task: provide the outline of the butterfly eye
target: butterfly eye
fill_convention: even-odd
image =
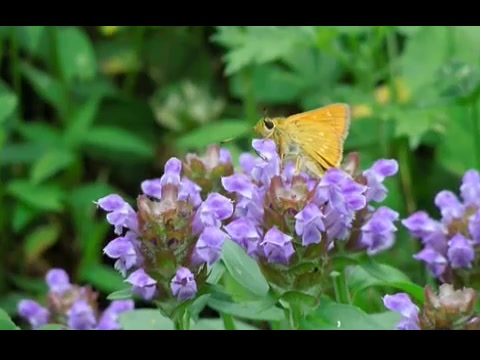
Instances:
[[[268,120],[264,120],[264,122],[266,129],[271,130],[274,128],[274,125],[272,121]]]

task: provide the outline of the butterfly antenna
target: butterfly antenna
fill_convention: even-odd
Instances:
[[[264,109],[264,119],[268,117],[268,110],[266,106]]]
[[[220,142],[220,144],[224,144],[232,141],[236,139],[238,137],[233,137],[226,139]]]

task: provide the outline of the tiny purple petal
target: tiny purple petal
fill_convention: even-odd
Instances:
[[[253,221],[247,217],[241,217],[231,222],[225,226],[225,230],[233,241],[244,248],[248,255],[255,256],[257,253],[258,246],[261,240],[260,234]]]
[[[444,273],[447,267],[448,263],[447,259],[440,253],[429,247],[426,247],[418,253],[413,256],[417,260],[425,262],[429,271],[436,277],[440,279]]]
[[[418,320],[419,312],[419,308],[413,303],[408,295],[404,293],[400,293],[393,295],[387,295],[383,297],[384,306],[391,311],[393,311],[401,314],[402,320],[396,325],[396,329],[401,330],[419,330]]]
[[[449,246],[447,255],[451,265],[453,269],[464,268],[470,268],[475,257],[474,249],[470,241],[460,234],[455,234],[448,243],[448,247]]]
[[[62,295],[68,291],[72,288],[68,274],[62,269],[52,269],[47,272],[45,278],[50,292],[55,293]]]
[[[361,241],[367,248],[367,254],[373,255],[388,249],[393,246],[395,238],[394,234],[397,230],[394,223],[399,217],[398,213],[386,207],[381,207],[375,211],[365,225],[361,227],[362,233]]]
[[[156,292],[156,281],[152,278],[142,269],[138,269],[129,275],[129,276],[125,281],[129,283],[133,286],[132,289],[133,292],[141,296],[146,300],[151,300],[155,296]]]
[[[201,192],[202,188],[197,184],[186,177],[183,177],[178,196],[178,201],[188,201],[192,203],[196,208],[202,203]]]
[[[84,300],[77,300],[67,312],[67,316],[68,318],[67,323],[69,328],[73,330],[90,330],[94,329],[96,324],[96,320],[94,312],[91,306]]]
[[[307,246],[311,244],[316,244],[320,243],[321,239],[321,232],[325,230],[325,226],[323,222],[323,215],[319,208],[314,203],[310,203],[300,212],[295,215],[296,222],[295,223],[295,231],[297,235],[302,236],[302,245]]]
[[[204,229],[199,238],[196,244],[195,250],[196,258],[201,260],[211,265],[217,261],[220,257],[223,244],[227,236],[223,231],[216,227],[210,226]]]
[[[103,250],[106,255],[113,259],[118,259],[116,265],[115,263],[115,268],[122,273],[123,276],[125,276],[126,271],[136,265],[138,260],[137,253],[133,244],[126,236],[124,237],[119,237],[111,241],[107,245]]]
[[[110,305],[106,308],[101,317],[96,329],[99,330],[119,330],[122,328],[118,322],[118,316],[123,313],[134,309],[134,302],[131,300],[115,300],[117,301],[112,301]]]
[[[194,275],[189,269],[184,267],[180,267],[177,271],[175,276],[171,282],[171,290],[173,295],[177,297],[180,302],[182,302],[194,298],[197,292],[197,285],[195,280]]]
[[[122,197],[116,194],[112,194],[104,197],[100,199],[96,202],[99,207],[108,212],[110,212],[122,209],[125,203],[125,202]]]
[[[160,181],[162,186],[169,184],[177,185],[180,184],[180,176],[182,169],[182,163],[179,159],[175,158],[170,158],[165,164],[164,169],[164,173],[162,176]]]
[[[49,318],[49,311],[44,307],[32,300],[21,300],[18,305],[17,309],[19,316],[27,320],[33,329],[35,329],[41,326],[48,324]]]
[[[292,237],[287,235],[282,232],[275,226],[265,234],[263,241],[259,245],[263,247],[265,256],[267,257],[268,262],[273,263],[278,263],[288,265],[289,261],[291,257],[294,253],[294,249],[292,243]]]
[[[480,207],[480,173],[476,170],[469,170],[465,172],[462,180],[462,184],[460,188],[460,192],[465,205],[470,206],[475,206]]]
[[[255,165],[255,158],[252,154],[248,153],[244,153],[240,155],[239,159],[240,167],[242,168],[243,172],[250,175]]]
[[[480,208],[474,215],[470,217],[468,225],[469,232],[471,236],[471,237],[475,244],[480,244]]]
[[[146,180],[141,183],[141,188],[143,193],[149,196],[159,199],[161,199],[162,195],[162,187],[160,179],[149,179],[151,180]]]
[[[221,180],[223,186],[226,191],[239,194],[246,198],[251,199],[253,195],[254,185],[251,181],[246,174],[238,173],[227,177],[223,177]]]
[[[227,164],[232,162],[232,157],[230,151],[224,148],[221,148],[219,152],[219,161],[220,163]]]
[[[444,190],[438,193],[435,198],[435,204],[440,210],[444,221],[449,222],[454,219],[458,219],[462,217],[464,213],[464,209],[463,206],[458,199],[456,195],[449,191]]]
[[[254,139],[252,142],[252,147],[259,153],[268,160],[269,160],[277,156],[276,145],[272,140],[266,139]]]
[[[375,162],[371,168],[372,169],[380,176],[384,178],[393,176],[397,173],[399,168],[398,163],[395,159],[380,159]]]

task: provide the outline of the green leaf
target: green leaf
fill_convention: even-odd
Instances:
[[[36,208],[46,211],[52,211],[57,212],[62,211],[63,207],[64,192],[60,187],[52,185],[41,184],[34,184],[25,180],[14,180],[9,183],[7,187],[7,192],[18,199]]]
[[[45,34],[45,26],[16,26],[15,29],[16,35],[19,42],[20,47],[26,50],[30,53],[36,55],[39,49],[41,42],[42,38]]]
[[[367,314],[355,306],[343,304],[331,303],[320,305],[317,310],[302,321],[302,329],[307,330],[387,330],[391,329],[389,324],[384,321],[378,321],[378,317],[372,316]]]
[[[130,299],[132,298],[132,294],[131,289],[130,287],[115,291],[107,296],[107,299],[112,301],[117,300],[121,300]]]
[[[100,102],[100,97],[95,96],[88,99],[88,101],[78,108],[69,121],[67,127],[65,131],[64,138],[65,144],[70,148],[75,148],[78,144],[79,146],[89,130],[91,126],[94,121],[98,111]]]
[[[251,126],[248,122],[240,120],[223,120],[218,122],[212,123],[199,127],[192,131],[178,138],[176,142],[176,146],[186,149],[198,149],[215,143],[219,143],[229,138],[239,136],[251,129]]]
[[[480,73],[477,68],[465,62],[456,60],[452,60],[441,67],[436,75],[436,88],[442,98],[449,100],[464,99],[470,96],[477,91],[480,85]]]
[[[424,290],[422,287],[411,282],[407,275],[395,268],[384,264],[379,264],[370,258],[365,257],[360,263],[361,268],[367,272],[371,276],[383,282],[384,286],[390,286],[404,291],[422,303],[424,298]]]
[[[274,306],[270,300],[252,301],[239,303],[235,303],[230,301],[217,298],[213,296],[208,299],[208,306],[220,312],[241,318],[255,320],[276,321],[281,321],[284,317],[284,311]]]
[[[435,74],[442,65],[448,60],[449,52],[448,30],[447,26],[422,26],[417,32],[412,35],[406,43],[405,49],[400,60],[403,77],[410,88],[417,94],[421,95],[424,90],[425,86],[430,86]]]
[[[110,267],[105,265],[100,264],[98,265],[92,265],[83,268],[80,274],[80,280],[90,284],[99,290],[110,293],[126,287],[122,277],[119,272]]]
[[[15,144],[9,144],[4,147],[0,153],[0,163],[2,166],[15,164],[16,165],[25,164],[29,164],[33,162],[42,154],[47,151],[47,147],[45,145],[38,143],[19,143]]]
[[[37,209],[35,209],[21,202],[17,202],[14,207],[12,217],[12,222],[13,230],[17,233],[21,231],[38,216],[42,212]]]
[[[48,145],[46,146],[51,147],[58,147],[62,145],[62,133],[56,128],[45,121],[38,121],[32,122],[22,123],[18,125],[17,129],[23,138],[31,142]],[[38,152],[36,155],[38,156]]]
[[[141,138],[126,131],[120,128],[111,126],[97,126],[90,129],[84,138],[83,145],[86,146],[94,146],[108,151],[120,153],[127,153],[148,158],[152,157],[154,153],[152,146]]]
[[[43,278],[32,278],[19,275],[10,275],[9,279],[15,284],[15,286],[24,291],[30,293],[38,294],[44,297],[48,290],[48,288]]]
[[[51,224],[38,227],[29,234],[26,238],[24,244],[24,250],[26,257],[27,262],[31,262],[37,259],[47,250],[51,247],[58,241],[60,233],[60,227],[56,224]]]
[[[20,328],[14,323],[10,317],[4,310],[0,308],[0,330],[20,330]]]
[[[63,149],[52,149],[41,156],[33,165],[31,169],[30,176],[32,182],[37,184],[42,182],[46,180],[55,175],[69,166],[75,159],[75,154],[67,150]]]
[[[473,121],[471,111],[468,106],[455,106],[447,109],[446,111],[449,121],[445,125],[445,133],[438,145],[437,152],[437,157],[441,165],[446,169],[460,176],[462,176],[466,170],[477,167],[475,152],[475,142],[478,141],[478,136],[473,125]],[[475,120],[480,124],[480,119]],[[478,109],[480,109],[478,102],[477,104]]]
[[[393,330],[397,324],[401,321],[402,316],[398,313],[390,311],[385,312],[372,314],[368,315],[382,326],[382,328],[389,329]]]
[[[226,330],[222,319],[201,319],[191,327],[191,330]],[[259,330],[253,326],[238,320],[234,319],[235,329],[238,330]]]
[[[125,312],[119,315],[118,321],[121,326],[123,330],[174,330],[174,325],[172,321],[168,318],[163,316],[158,310],[150,309],[139,309],[137,310]]]
[[[96,72],[96,64],[95,53],[90,40],[83,30],[79,27],[57,27],[57,47],[59,63],[63,73],[63,75],[68,82],[72,81],[75,78],[79,78],[82,80],[88,80],[93,79]]]
[[[261,297],[265,296],[268,292],[269,286],[255,260],[250,257],[241,247],[229,239],[227,239],[223,245],[222,254],[222,260],[231,276],[242,286],[250,290],[251,293]]]
[[[59,81],[53,78],[48,74],[33,67],[27,63],[24,62],[20,64],[20,70],[22,74],[28,81],[34,89],[37,94],[55,108],[64,112],[66,103],[65,94]]]
[[[0,93],[0,125],[7,120],[9,116],[13,114],[16,108],[18,103],[17,98],[15,94],[11,92],[3,90],[1,90]]]
[[[37,330],[69,330],[69,328],[63,325],[57,324],[49,324],[42,326],[36,329]]]

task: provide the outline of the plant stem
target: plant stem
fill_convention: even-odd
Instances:
[[[302,312],[299,306],[296,304],[288,303],[289,306],[287,310],[289,324],[292,330],[298,330],[300,327],[300,323],[302,315]]]
[[[15,31],[17,27],[12,27],[11,32],[11,38],[10,36],[11,41],[10,52],[9,54],[12,67],[13,83],[14,90],[17,97],[17,101],[15,122],[18,123],[21,121],[21,111],[22,107],[21,104],[22,100],[21,77],[19,69],[19,61],[18,40]]]
[[[405,200],[406,208],[408,214],[413,213],[416,209],[416,205],[415,198],[413,192],[412,180],[408,155],[410,150],[409,149],[408,139],[402,139],[399,144],[397,152],[398,160],[399,160],[400,180]]]
[[[336,302],[344,304],[351,304],[351,299],[347,284],[345,273],[341,272],[333,271],[330,275],[332,278]]]
[[[228,314],[222,313],[222,316],[221,314],[223,321],[225,330],[236,330],[235,324],[232,316]]]
[[[186,309],[185,311],[179,314],[175,317],[174,322],[175,330],[189,330],[190,328],[190,315]]]

